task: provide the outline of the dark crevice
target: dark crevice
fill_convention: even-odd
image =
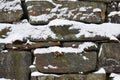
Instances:
[[[28,16],[27,7],[25,1],[26,0],[21,0],[21,6],[23,11],[23,15],[21,19],[21,20],[26,19],[28,20]]]

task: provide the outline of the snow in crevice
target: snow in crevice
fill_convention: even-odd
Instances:
[[[115,80],[120,80],[120,74],[112,73],[111,73],[110,77],[114,78],[112,79]]]

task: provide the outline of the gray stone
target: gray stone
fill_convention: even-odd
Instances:
[[[101,51],[99,57],[99,67],[103,67],[106,71],[107,73],[111,73],[112,71],[112,73],[116,72],[120,72],[120,53],[119,55],[120,51],[119,47],[120,49],[120,44],[118,43],[104,43],[103,45],[102,43]]]
[[[2,1],[1,0],[0,5],[2,5],[0,8],[0,22],[11,22],[9,23],[14,22],[15,22],[20,20],[23,14],[22,7],[21,9],[21,4],[19,0],[17,2],[16,0],[6,1],[4,1],[6,0]]]
[[[38,80],[106,80],[106,74],[84,74],[86,75],[82,74],[84,75],[80,74],[64,74],[56,76],[52,75],[44,76],[45,75],[41,76],[33,77],[36,78]]]
[[[4,50],[5,48],[5,43],[0,43],[0,51]]]
[[[0,33],[0,38],[5,38],[6,37],[8,32],[10,32],[10,29],[9,28],[5,28],[1,30]]]
[[[117,2],[113,2],[108,4],[107,5],[107,14],[108,14],[113,11],[117,11],[117,6],[118,8]]]
[[[116,14],[112,15],[113,16],[108,16],[108,18],[109,22],[114,23],[120,23],[120,16],[117,12],[116,10]]]
[[[32,58],[32,54],[30,52],[24,51],[9,51],[7,52],[1,52],[0,55],[0,77],[3,78],[3,77],[6,78],[10,79],[23,80],[29,80],[29,77],[30,71],[29,67],[32,61],[31,62]]]
[[[52,52],[54,53],[41,54],[37,54],[35,55],[36,59],[36,63],[35,61],[36,65],[35,63],[37,69],[41,72],[46,73],[80,73],[78,72],[84,73],[92,71],[96,69],[97,54],[96,52],[92,52],[78,53],[67,53],[61,52],[63,53],[56,52]],[[51,66],[49,69],[50,64],[51,65],[55,68],[51,68]]]
[[[33,24],[46,24],[50,22],[48,21],[50,21],[57,18],[58,19],[66,19],[70,20],[79,21],[90,23],[100,23],[104,22],[105,19],[106,5],[102,3],[91,2],[75,1],[53,1],[55,2],[54,4],[47,1],[29,1],[25,4],[27,4],[28,14],[30,23]]]
[[[88,78],[85,80],[106,80],[106,74],[101,74],[103,73],[99,74],[101,73],[97,74],[88,74],[86,77]]]

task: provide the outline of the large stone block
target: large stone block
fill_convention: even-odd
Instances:
[[[116,72],[120,72],[120,51],[119,47],[120,49],[120,44],[118,43],[104,43],[103,45],[102,43],[101,50],[99,56],[99,67],[103,67],[106,71],[108,73],[110,73],[113,72],[111,73]]]
[[[4,78],[3,77],[5,78],[19,80],[29,80],[29,77],[30,71],[29,67],[32,61],[31,62],[32,58],[32,54],[30,52],[24,51],[3,51],[1,52],[0,53],[0,78]]]
[[[21,9],[21,4],[20,0],[12,0],[8,1],[6,0],[2,0],[4,1],[0,1],[0,6],[1,4],[0,9],[0,22],[11,22],[9,23],[14,22],[15,22],[20,20],[23,14],[22,7]]]
[[[35,61],[36,69],[37,67],[38,71],[45,73],[84,73],[92,71],[96,69],[97,55],[97,53],[96,52],[92,52],[78,53],[73,53],[57,52],[58,51],[49,53],[45,52],[47,51],[43,52],[43,54],[40,52],[44,50],[40,49],[38,53],[39,54],[35,54],[36,60],[35,59],[36,63]]]
[[[46,24],[50,22],[48,21],[50,21],[57,18],[58,19],[67,19],[76,21],[80,21],[90,23],[100,23],[104,22],[105,19],[106,5],[102,3],[91,2],[75,1],[55,1],[52,3],[48,1],[28,1],[27,3],[26,1],[28,12],[29,20],[31,24]]]

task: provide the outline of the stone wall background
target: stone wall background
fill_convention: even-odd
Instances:
[[[52,26],[51,29],[54,33],[56,33],[59,38],[56,40],[51,39],[51,38],[47,40],[35,39],[31,39],[29,40],[35,43],[33,44],[26,44],[27,41],[21,41],[17,40],[10,44],[0,43],[0,78],[5,78],[19,80],[113,80],[113,77],[110,77],[110,74],[113,73],[120,74],[120,45],[119,41],[113,41],[105,37],[103,37],[97,36],[93,38],[89,37],[90,38],[85,38],[84,35],[79,38],[74,37],[74,34],[77,33],[77,30],[69,31],[68,28],[72,25],[65,25],[61,26],[57,26],[57,27]],[[120,1],[118,0],[86,0],[72,1],[62,0],[64,1],[58,0],[54,0],[54,3],[50,3],[49,1],[33,1],[35,0],[29,1],[21,1],[16,2],[16,5],[9,4],[15,0],[8,0],[4,2],[4,0],[0,1],[1,5],[5,5],[9,6],[7,8],[1,7],[0,10],[0,23],[13,23],[13,24],[20,21],[24,19],[27,19],[31,25],[44,25],[48,24],[51,20],[58,19],[66,19],[85,23],[87,24],[92,23],[96,24],[109,23],[107,22],[113,23],[120,24]],[[67,54],[64,52],[60,53],[56,51],[57,52],[51,52],[47,54],[35,54],[33,50],[35,50],[38,48],[44,48],[48,49],[48,48],[53,46],[66,47],[70,47],[77,48],[82,44],[86,43],[87,41],[88,44],[92,43],[93,45],[87,47],[89,48],[84,48],[83,52],[80,52],[81,55],[77,54],[73,52],[69,54]],[[3,34],[6,34],[9,30],[10,29],[6,29],[1,31],[0,32],[0,36],[1,38]],[[106,73],[94,73],[97,71],[103,69],[103,67]],[[18,6],[20,7],[14,10],[15,11],[12,10],[14,6]],[[118,39],[120,39],[120,36],[118,36]],[[69,34],[71,35],[67,36],[65,36]],[[9,8],[10,5],[12,8]],[[50,66],[52,65],[56,65],[54,66]],[[59,67],[59,69],[55,67]]]

